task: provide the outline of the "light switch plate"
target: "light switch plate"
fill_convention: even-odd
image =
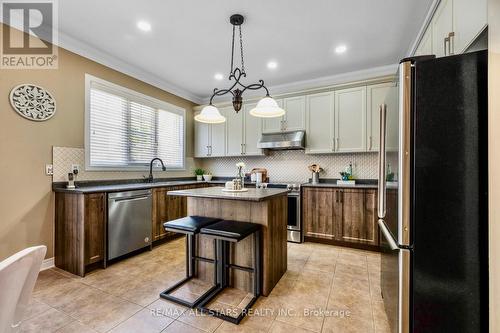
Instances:
[[[46,164],[45,167],[45,174],[48,176],[53,175],[53,165],[51,164]]]

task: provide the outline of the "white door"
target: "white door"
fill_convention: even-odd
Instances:
[[[453,30],[453,0],[441,0],[432,20],[432,43],[433,45],[432,50],[434,54],[438,57],[448,55],[449,44],[447,41],[445,44],[445,38],[449,37],[449,35]]]
[[[262,122],[262,126],[263,133],[273,133],[282,131],[282,128],[285,117],[276,117],[274,118],[264,118]],[[283,107],[283,100],[281,99],[276,100],[276,101],[280,107]]]
[[[305,96],[299,96],[295,97],[285,98],[283,101],[284,108],[286,112],[285,117],[283,129],[287,131],[296,130],[301,130],[305,129]]]
[[[457,54],[462,53],[486,26],[487,24],[487,0],[453,0],[453,18],[455,37],[453,42],[456,55]]]
[[[210,125],[196,121],[195,120],[194,129],[194,157],[205,157],[209,156],[210,148],[210,142],[209,138],[210,130]]]
[[[324,153],[332,153],[334,148],[334,98],[334,92],[327,92],[306,96],[306,148],[305,153],[313,154]]]
[[[398,144],[398,125],[397,121],[398,117],[398,92],[395,83],[382,83],[384,84],[371,85],[367,87],[367,124],[368,129],[367,138],[367,151],[378,151],[379,147],[379,123],[380,119],[379,114],[379,108],[381,104],[386,104],[387,108],[387,127],[390,127],[395,130],[387,130],[388,135],[386,145],[389,151],[397,150]]]
[[[433,54],[432,35],[432,24],[428,26],[426,31],[423,36],[415,53],[416,56],[425,55],[431,55]]]
[[[228,109],[225,115],[226,119],[226,156],[241,156],[243,153],[243,116],[244,110],[242,109],[237,113],[232,109]]]
[[[226,122],[219,124],[214,124],[210,125],[210,157],[218,157],[225,156],[226,150]],[[233,110],[231,106],[230,108],[223,108],[219,109],[220,112],[224,117],[229,111]]]
[[[244,142],[243,151],[245,155],[263,155],[262,149],[257,148],[257,144],[261,138],[262,132],[262,118],[256,117],[249,114],[250,109],[255,107],[256,103],[245,105],[244,110]]]
[[[366,86],[339,90],[335,91],[335,151],[340,152],[361,152],[366,150]]]

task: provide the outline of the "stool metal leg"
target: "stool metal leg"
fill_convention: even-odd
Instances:
[[[254,248],[254,264],[252,268],[239,266],[230,263],[230,246],[229,242],[217,239],[222,250],[219,254],[222,261],[220,266],[222,270],[220,276],[220,287],[207,296],[204,300],[199,303],[197,307],[201,311],[237,325],[246,315],[250,309],[255,303],[261,294],[261,246],[260,242],[261,234],[260,230],[253,234]],[[207,305],[217,295],[229,286],[229,269],[236,269],[251,272],[253,276],[253,292],[254,296],[241,312],[238,317],[232,317],[208,308]]]
[[[218,281],[218,269],[220,260],[218,256],[218,249],[219,247],[214,240],[214,260],[196,256],[196,241],[193,234],[186,234],[186,277],[160,294],[160,297],[185,306],[192,308],[196,307],[201,302],[214,292],[220,289],[220,285]],[[171,293],[196,276],[197,269],[196,268],[196,261],[202,261],[214,264],[214,275],[213,286],[193,302],[189,302],[171,295]]]

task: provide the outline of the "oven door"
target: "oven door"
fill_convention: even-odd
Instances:
[[[288,241],[300,243],[302,242],[301,222],[300,211],[300,193],[290,192],[288,195],[288,210],[287,231],[287,235]]]

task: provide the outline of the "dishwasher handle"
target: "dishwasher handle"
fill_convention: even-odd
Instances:
[[[125,202],[136,201],[150,198],[152,196],[150,195],[139,195],[137,196],[122,197],[110,199],[113,201],[116,202]]]

